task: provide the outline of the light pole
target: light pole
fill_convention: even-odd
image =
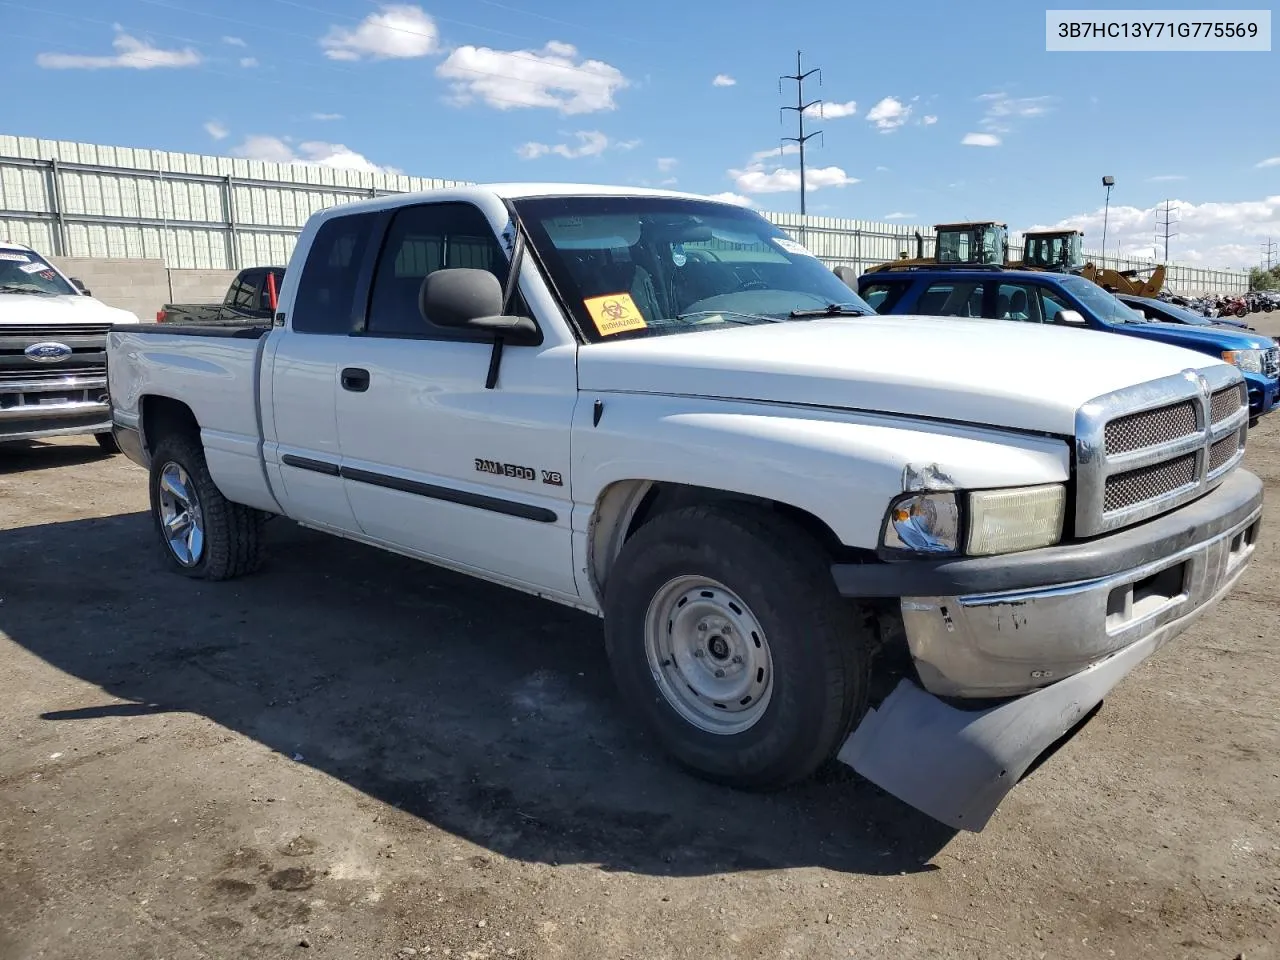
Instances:
[[[1104,222],[1102,240],[1103,249],[1102,254],[1105,259],[1106,254],[1106,240],[1107,226],[1109,211],[1109,201],[1111,190],[1115,183],[1115,178],[1112,176],[1102,176],[1102,183],[1106,190],[1106,201],[1104,209]]]

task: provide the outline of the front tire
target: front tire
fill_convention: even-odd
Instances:
[[[262,534],[264,516],[260,511],[227,500],[213,481],[200,443],[190,436],[176,435],[160,438],[151,456],[150,483],[151,510],[162,552],[169,567],[188,577],[211,580],[224,580],[255,572],[261,565],[263,557]]]
[[[607,650],[619,689],[678,762],[709,780],[752,789],[776,789],[806,778],[835,753],[865,710],[872,646],[866,630],[837,593],[819,544],[797,527],[766,512],[727,504],[689,507],[662,514],[640,528],[625,544],[609,576],[604,605]]]

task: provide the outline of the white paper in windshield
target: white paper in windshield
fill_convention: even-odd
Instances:
[[[45,263],[34,262],[25,264],[18,269],[25,273],[30,274],[47,271],[52,271],[52,267]]]
[[[30,260],[26,254],[7,252],[0,252],[0,261],[9,261],[22,263],[26,263]]]
[[[774,244],[784,251],[796,255],[800,255],[813,257],[816,256],[801,244],[788,238],[773,238]]]

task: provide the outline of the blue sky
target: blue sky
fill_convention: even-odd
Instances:
[[[823,74],[806,92],[829,103],[809,155],[810,213],[926,224],[964,218],[1002,218],[1013,228],[1066,222],[1083,227],[1095,248],[1101,233],[1102,174],[1115,175],[1107,246],[1135,253],[1152,250],[1155,205],[1176,199],[1182,235],[1171,242],[1171,259],[1237,268],[1257,262],[1268,233],[1280,241],[1280,112],[1276,99],[1278,53],[1046,53],[1043,6],[1022,2],[874,4],[827,0],[787,4],[757,0],[653,0],[630,4],[559,0],[438,0],[392,4],[353,0],[53,0],[37,5],[0,0],[8,41],[0,73],[8,90],[0,133],[361,167],[470,180],[526,179],[661,184],[707,194],[730,193],[765,210],[798,210],[794,156],[764,156],[794,131],[794,113],[780,123],[778,107],[794,100],[794,85],[779,90],[778,75],[794,72],[796,49]]]

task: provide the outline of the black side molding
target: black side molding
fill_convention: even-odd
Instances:
[[[112,332],[123,332],[154,335],[176,335],[200,337],[232,339],[259,339],[270,330],[269,324],[260,321],[252,325],[240,323],[216,324],[150,323],[140,324],[116,324],[111,327]]]
[[[337,477],[340,473],[339,464],[297,456],[292,454],[284,454],[281,459],[283,464],[300,469],[315,472],[329,476]]]
[[[292,454],[284,454],[281,459],[283,464],[296,468],[416,495],[543,523],[555,523],[558,519],[557,513],[549,509],[489,496],[353,468],[342,468],[336,463],[297,456]]]

